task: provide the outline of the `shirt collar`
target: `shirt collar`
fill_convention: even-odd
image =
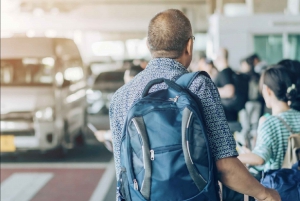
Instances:
[[[177,61],[173,59],[167,58],[155,58],[151,60],[150,61],[147,66],[146,69],[154,69],[152,68],[159,69],[165,69],[176,70],[180,71],[184,73],[186,73],[188,72],[186,68],[180,63]]]

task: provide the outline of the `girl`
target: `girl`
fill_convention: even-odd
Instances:
[[[250,150],[244,149],[246,153],[242,154],[238,157],[242,163],[254,166],[259,165],[263,165],[263,171],[273,170],[281,168],[287,147],[287,143],[290,133],[279,118],[282,118],[291,128],[294,133],[300,133],[300,112],[289,106],[288,102],[290,101],[293,107],[293,102],[297,101],[300,92],[300,88],[294,80],[292,80],[292,76],[287,68],[278,65],[267,69],[262,75],[260,82],[262,86],[262,93],[267,107],[272,110],[272,115],[268,114],[261,117],[259,121],[258,134],[256,145],[252,152]]]

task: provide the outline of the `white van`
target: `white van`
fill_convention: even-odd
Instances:
[[[73,147],[75,141],[83,136],[82,130],[86,123],[86,84],[82,59],[75,43],[71,39],[53,38],[1,38],[1,139],[1,153],[34,150],[46,151],[57,148],[64,150]]]

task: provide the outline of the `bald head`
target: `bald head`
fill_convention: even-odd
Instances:
[[[181,11],[174,9],[170,9],[157,14],[150,22],[148,29],[148,41],[149,47],[153,57],[159,57],[176,58],[180,57],[188,41],[192,35],[192,30],[191,25],[189,20]]]

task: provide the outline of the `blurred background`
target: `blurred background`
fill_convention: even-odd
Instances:
[[[114,92],[138,72],[145,68],[151,57],[146,45],[147,29],[150,19],[158,12],[171,8],[179,9],[186,14],[192,24],[195,39],[193,60],[189,71],[196,71],[204,54],[213,61],[220,46],[229,49],[229,63],[232,68],[239,71],[241,59],[255,53],[267,64],[273,64],[285,58],[300,60],[300,0],[122,0],[1,0],[1,179],[1,201],[40,201],[65,200],[84,201],[89,200],[110,201],[115,199],[115,174],[109,126],[108,111],[110,100]]]

